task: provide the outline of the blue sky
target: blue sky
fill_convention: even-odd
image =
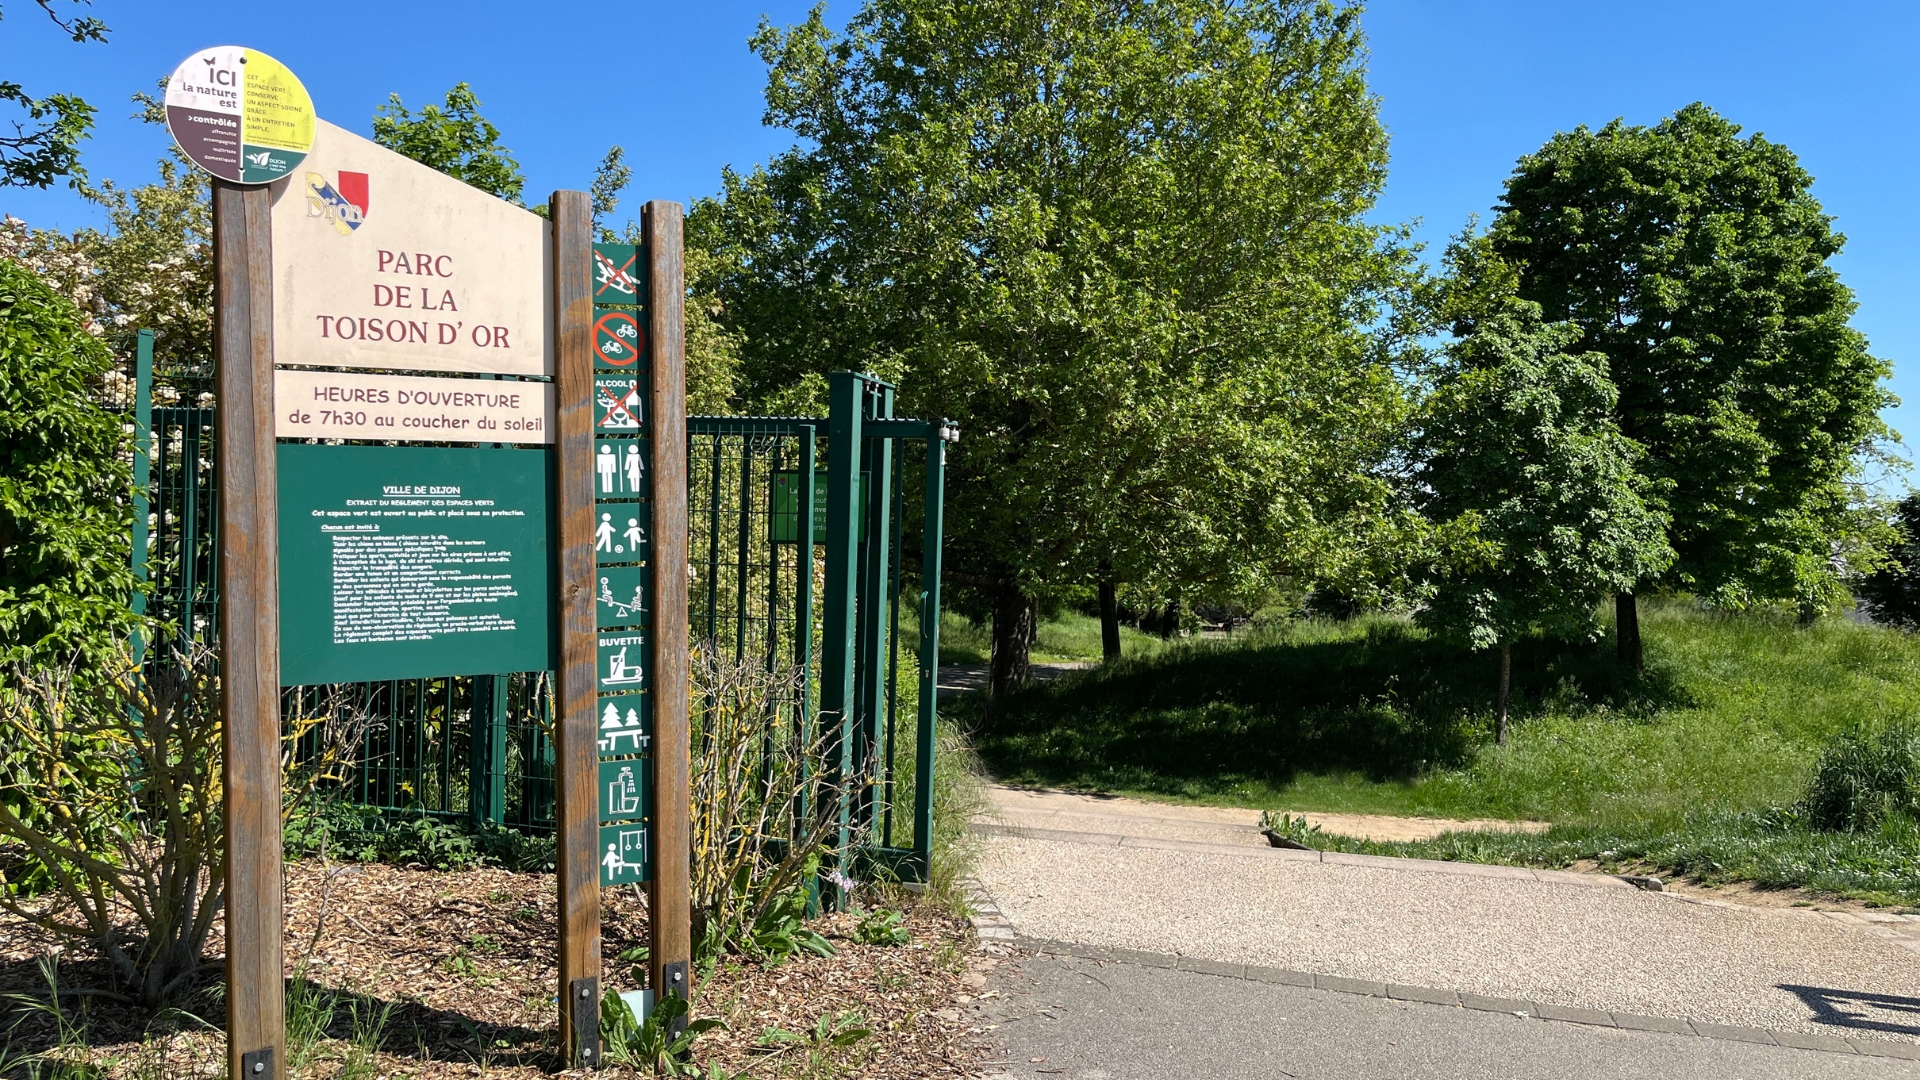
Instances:
[[[1649,124],[1695,99],[1795,150],[1816,179],[1815,191],[1850,242],[1836,265],[1861,302],[1855,323],[1895,366],[1894,391],[1912,402],[1888,413],[1889,421],[1920,443],[1920,151],[1920,5],[1886,3],[1723,2],[1380,0],[1368,8],[1372,80],[1393,138],[1391,175],[1377,217],[1417,221],[1432,253],[1475,212],[1486,215],[1515,159],[1558,131],[1620,118]],[[472,84],[529,176],[529,198],[559,187],[584,187],[607,145],[623,144],[636,175],[628,197],[687,199],[714,192],[721,165],[749,166],[788,144],[785,134],[760,126],[762,67],[744,43],[763,15],[781,25],[804,18],[807,0],[684,3],[334,2],[327,4],[161,4],[146,0],[96,0],[92,10],[113,28],[109,45],[69,45],[28,0],[3,0],[0,74],[36,93],[77,92],[101,107],[102,118],[84,159],[94,176],[143,181],[167,143],[163,132],[127,119],[129,94],[151,85],[194,49],[227,42],[262,49],[288,64],[305,82],[322,117],[366,133],[372,110],[394,92],[417,107],[464,79]],[[98,219],[69,192],[0,190],[0,209],[43,227],[72,228]],[[855,4],[837,3],[828,14],[842,20]]]

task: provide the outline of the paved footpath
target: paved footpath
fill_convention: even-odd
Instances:
[[[1095,799],[1065,812],[1026,816],[1001,793],[998,819],[980,824],[983,938],[1022,946],[999,970],[980,1008],[1011,1074],[1100,1078],[1186,1076],[1606,1076],[1647,1075],[1600,1062],[1671,1062],[1667,1076],[1919,1076],[1920,1030],[1920,920],[1741,906],[1640,890],[1612,877],[1279,850],[1217,833],[1222,822],[1193,818],[1200,840],[1183,837],[1179,809],[1142,810],[1139,803],[1087,822],[1117,801]],[[1306,1072],[1255,1055],[1258,1047],[1283,1048]]]

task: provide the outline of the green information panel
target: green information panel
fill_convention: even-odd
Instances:
[[[772,505],[770,517],[771,540],[775,543],[798,543],[801,482],[798,470],[772,473]],[[814,487],[814,545],[827,543],[828,472],[816,472]],[[861,542],[867,538],[867,472],[861,472],[859,481]]]
[[[645,686],[647,636],[639,631],[598,634],[598,688],[603,691],[637,691]]]
[[[647,530],[650,523],[650,504],[642,502],[610,503],[602,502],[595,505],[596,522],[595,545],[596,563],[601,565],[640,561],[646,558]]]
[[[595,243],[594,248],[594,264],[593,301],[595,305],[637,305],[641,303],[642,269],[638,245]]]
[[[599,786],[600,822],[635,820],[651,816],[650,759],[636,759],[620,761],[600,761],[599,766]]]
[[[646,591],[650,583],[647,568],[638,566],[599,567],[596,574],[596,612],[597,628],[605,629],[643,625],[647,622]]]
[[[601,885],[639,884],[650,880],[651,854],[648,838],[648,826],[640,821],[613,825],[604,825],[600,828],[601,872]]]
[[[644,369],[641,361],[645,354],[645,337],[636,311],[616,308],[595,308],[593,341],[595,369],[601,371],[636,372]]]
[[[625,373],[596,372],[594,379],[595,393],[595,431],[599,433],[622,434],[640,434],[645,415],[644,382],[642,374],[637,372]]]
[[[644,440],[626,439],[596,439],[594,464],[594,479],[596,498],[600,500],[630,499],[645,497],[649,490],[646,463],[650,448]]]
[[[279,495],[280,671],[283,686],[552,669],[555,663],[549,513],[550,450],[283,444],[277,447]]]
[[[601,756],[618,756],[624,754],[639,754],[647,752],[651,737],[651,714],[647,695],[641,693],[601,694],[597,706],[600,710],[598,748]]]

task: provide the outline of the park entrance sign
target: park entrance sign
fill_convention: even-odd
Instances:
[[[552,549],[554,363],[547,278],[549,224],[538,216],[324,121],[317,121],[313,151],[299,171],[271,188],[275,433],[301,441],[279,445],[280,683],[289,686],[552,669],[557,642]],[[313,438],[469,445],[311,445]],[[464,372],[484,378],[402,374],[398,372]]]
[[[169,87],[169,117],[184,150],[213,176],[218,527],[225,822],[229,1078],[282,1080],[286,1071],[280,779],[283,687],[550,670],[559,909],[557,1001],[563,1050],[573,1067],[599,1066],[600,886],[644,884],[650,897],[650,984],[657,997],[690,991],[687,581],[682,214],[677,203],[646,203],[640,245],[594,245],[590,197],[557,191],[546,220],[315,118],[292,74],[256,51],[226,47],[190,57]],[[193,132],[233,133],[231,147]],[[196,124],[195,110],[229,122]]]
[[[547,224],[541,217],[324,121],[316,121],[311,155],[273,194],[273,324],[277,364],[394,370],[486,373],[534,377],[553,376],[550,308],[547,293]]]

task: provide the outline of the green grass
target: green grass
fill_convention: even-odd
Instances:
[[[1814,831],[1785,809],[1801,800],[1822,747],[1846,729],[1915,715],[1920,702],[1920,638],[1834,619],[1805,628],[1784,617],[1711,614],[1677,603],[1643,608],[1649,673],[1639,678],[1613,661],[1610,646],[1523,642],[1514,649],[1514,734],[1506,748],[1491,745],[1496,659],[1433,639],[1402,621],[1375,617],[1346,623],[1300,622],[1222,642],[1182,644],[1027,690],[987,714],[978,698],[961,703],[988,771],[1003,781],[1115,792],[1150,798],[1277,809],[1545,820],[1557,827],[1545,836],[1474,835],[1415,845],[1359,845],[1359,849],[1552,866],[1583,859],[1659,866],[1705,879],[1804,885],[1857,895],[1920,901],[1919,834],[1893,826],[1855,834]]]
[[[1040,623],[1031,657],[1034,662],[1047,663],[1095,662],[1102,661],[1102,645],[1099,619],[1069,610],[1058,618]],[[941,621],[941,663],[988,663],[991,651],[991,631],[988,625],[975,623],[951,612],[945,612]],[[1165,647],[1160,637],[1121,625],[1122,658],[1151,655]]]

